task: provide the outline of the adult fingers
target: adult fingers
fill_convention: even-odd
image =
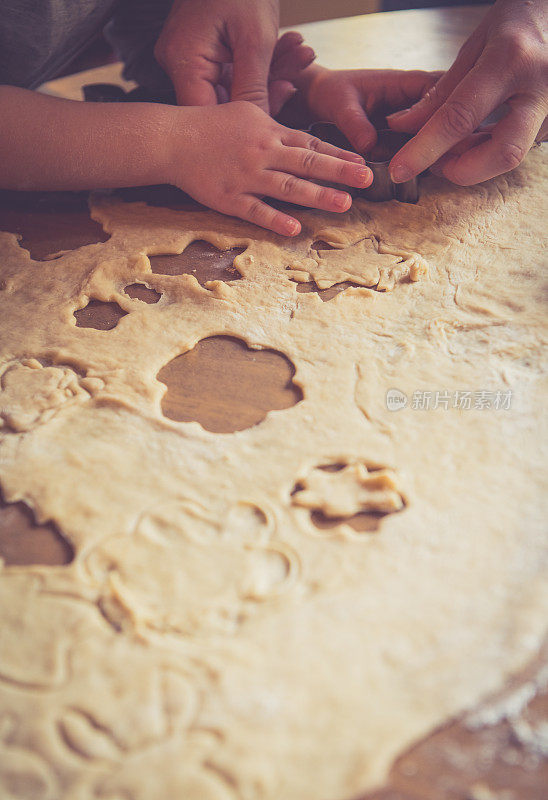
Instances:
[[[412,105],[411,107],[387,116],[387,121],[390,128],[403,132],[414,133],[418,131],[436,111],[449,97],[469,71],[473,68],[482,51],[483,43],[477,36],[473,36],[464,44],[452,66],[431,86],[427,87],[420,100]]]
[[[215,88],[217,104],[223,104],[228,103],[230,99],[229,94],[227,90],[224,85],[218,84]]]
[[[167,27],[162,33],[155,48],[155,57],[171,79],[176,93],[178,105],[211,105],[216,103],[215,87],[221,78],[223,64],[231,60],[229,51],[217,41],[216,31],[202,31],[197,35],[192,24],[181,31],[173,22],[171,28]]]
[[[396,183],[408,180],[430,166],[459,141],[470,135],[491,112],[507,99],[508,91],[506,79],[501,79],[500,68],[495,69],[492,58],[485,61],[480,60],[411,141],[406,144],[393,158],[390,167],[391,176]]]
[[[289,147],[283,149],[283,154],[278,167],[285,172],[305,178],[338,183],[358,188],[365,188],[370,185],[373,179],[373,174],[370,169],[363,164],[352,162],[306,149]]]
[[[236,37],[232,44],[233,62],[233,73],[231,97],[232,101],[243,100],[251,102],[259,106],[264,112],[269,113],[268,85],[268,79],[274,43],[264,40],[260,37],[251,39],[246,35]]]
[[[304,132],[285,128],[281,136],[281,140],[283,144],[291,147],[301,148],[348,161],[364,165],[364,158],[358,154],[337,147],[321,140]]]
[[[221,75],[221,65],[211,61],[200,55],[187,54],[186,58],[178,62],[172,61],[168,72],[175,90],[178,105],[186,105],[199,106],[214,105],[217,101],[215,88]]]
[[[486,130],[482,128],[481,130],[460,141],[429,168],[430,172],[440,177],[444,177],[443,169],[446,163],[452,159],[462,155],[471,149],[489,140],[491,135],[490,129]]]
[[[301,225],[299,221],[291,216],[273,208],[255,196],[249,195],[243,195],[235,204],[233,208],[228,212],[245,220],[284,236],[295,236],[299,234],[301,230]]]
[[[350,93],[339,106],[335,114],[334,120],[338,127],[358,152],[362,153],[368,150],[371,146],[375,144],[377,137],[376,130],[369,120],[361,104],[358,92]]]
[[[276,199],[309,207],[334,212],[343,212],[349,209],[353,201],[351,196],[346,192],[327,187],[321,186],[286,173],[274,171],[268,171],[264,179],[261,183],[261,192]]]
[[[533,145],[546,116],[546,107],[538,100],[525,97],[512,98],[510,112],[498,123],[494,126],[488,139],[462,154],[448,158],[442,167],[443,175],[453,182],[462,185],[473,185],[509,171],[518,166]]]
[[[216,77],[220,74],[220,70],[204,69],[197,63],[193,68],[187,65],[180,69],[171,73],[171,78],[175,91],[178,105],[200,106],[215,105],[217,101],[216,86],[217,82]]]

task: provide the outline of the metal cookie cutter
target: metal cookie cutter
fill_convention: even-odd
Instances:
[[[418,181],[416,177],[411,180],[401,184],[395,184],[391,179],[388,168],[391,159],[406,142],[410,140],[412,136],[387,129],[377,130],[378,139],[374,147],[365,154],[366,164],[372,171],[374,176],[372,185],[365,189],[356,189],[336,185],[348,192],[354,197],[361,197],[374,202],[385,201],[395,199],[403,202],[414,203],[419,200]],[[357,152],[334,123],[324,122],[317,122],[310,126],[309,131],[312,135],[324,141],[346,150]]]

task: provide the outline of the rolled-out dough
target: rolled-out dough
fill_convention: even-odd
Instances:
[[[10,232],[0,234],[0,479],[6,501],[25,500],[40,521],[52,520],[77,551],[69,567],[4,567],[0,572],[0,790],[2,798],[53,800],[345,800],[382,782],[393,757],[415,739],[496,689],[535,654],[544,633],[548,609],[546,524],[546,442],[545,201],[548,171],[546,155],[534,151],[519,170],[481,186],[464,190],[428,177],[418,205],[356,203],[346,215],[299,212],[304,232],[291,241],[214,213],[175,211],[96,197],[91,212],[112,237],[46,262],[34,262]],[[277,349],[292,360],[304,399],[291,408],[271,412],[257,426],[227,435],[162,417],[160,368],[204,338],[221,334],[239,337],[253,347]],[[147,255],[177,253],[199,238],[221,248],[246,247],[235,263],[244,280],[200,286],[193,276],[152,275]],[[117,303],[128,314],[109,332],[76,327],[73,313],[90,298]],[[358,532],[343,522],[321,530],[312,520],[314,510],[339,518],[368,509],[385,513],[376,532]],[[325,303],[314,293],[297,292],[297,282],[316,280],[319,288],[346,281],[356,284]],[[127,296],[122,288],[140,280],[163,295],[153,306]]]

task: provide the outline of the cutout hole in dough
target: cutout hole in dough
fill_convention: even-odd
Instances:
[[[233,265],[234,259],[247,248],[235,247],[223,251],[204,241],[200,240],[192,243],[180,254],[149,256],[153,274],[173,275],[192,274],[201,285],[212,280],[232,281],[241,279],[242,275]]]
[[[298,293],[306,293],[315,292],[320,297],[323,302],[329,301],[348,288],[362,288],[358,284],[346,281],[335,285],[326,289],[319,289],[314,281],[307,282],[298,282],[296,288]]]
[[[318,251],[325,250],[331,250],[338,249],[323,240],[316,240],[311,244],[311,249]]]
[[[282,353],[271,349],[258,350],[249,348],[242,340],[229,336],[214,336],[202,340],[191,350],[175,358],[160,370],[156,377],[168,387],[162,401],[162,410],[165,416],[180,422],[198,421],[206,430],[218,433],[230,433],[251,427],[261,422],[269,411],[289,408],[302,400],[303,396],[299,387],[293,383],[295,369],[291,361]]]
[[[94,328],[98,330],[105,331],[115,328],[121,318],[127,315],[128,312],[124,311],[116,302],[105,302],[91,298],[85,307],[74,312],[77,327],[90,328]]]
[[[344,462],[340,461],[342,462],[328,463],[322,465],[318,465],[317,469],[319,469],[325,472],[339,472],[343,470],[348,466],[348,462]],[[372,465],[368,463],[367,466],[367,471],[370,473],[382,470],[384,467],[377,465]],[[303,484],[296,484],[299,485]]]
[[[377,531],[383,517],[403,510],[406,504],[396,473],[377,464],[370,468],[365,461],[347,462],[339,461],[317,465],[295,484],[290,494],[292,503],[308,509],[312,523],[319,529],[332,529],[344,523],[349,525],[357,531]]]
[[[33,260],[49,260],[60,252],[73,250],[87,245],[105,242],[111,237],[105,233],[101,225],[90,217],[87,205],[87,194],[55,192],[19,193],[7,193],[6,207],[2,205],[2,228],[21,235],[21,246],[29,252]]]
[[[51,566],[62,566],[70,564],[74,558],[74,551],[71,545],[61,534],[53,523],[37,524],[32,511],[24,502],[6,503],[0,495],[0,557],[7,566],[15,566],[39,564]]]
[[[358,532],[373,532],[379,529],[382,519],[388,515],[377,513],[368,513],[364,512],[356,514],[350,517],[345,517],[329,518],[322,512],[317,510],[311,512],[311,520],[316,527],[322,530],[327,530],[335,528],[343,523],[348,525]]]
[[[154,304],[158,302],[163,294],[143,284],[135,283],[125,287],[123,292],[131,298],[140,300],[148,304]]]

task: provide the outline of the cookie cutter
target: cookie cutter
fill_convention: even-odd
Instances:
[[[370,187],[363,189],[358,189],[332,184],[337,188],[343,189],[348,192],[354,197],[360,197],[375,202],[387,201],[393,199],[403,202],[414,203],[419,200],[418,181],[417,177],[403,183],[397,184],[392,181],[389,171],[389,164],[392,158],[412,137],[406,134],[388,129],[377,130],[377,142],[364,156],[366,165],[373,171],[373,181]],[[309,131],[313,136],[338,147],[353,152],[357,152],[337,126],[329,122],[316,122],[310,126]]]

